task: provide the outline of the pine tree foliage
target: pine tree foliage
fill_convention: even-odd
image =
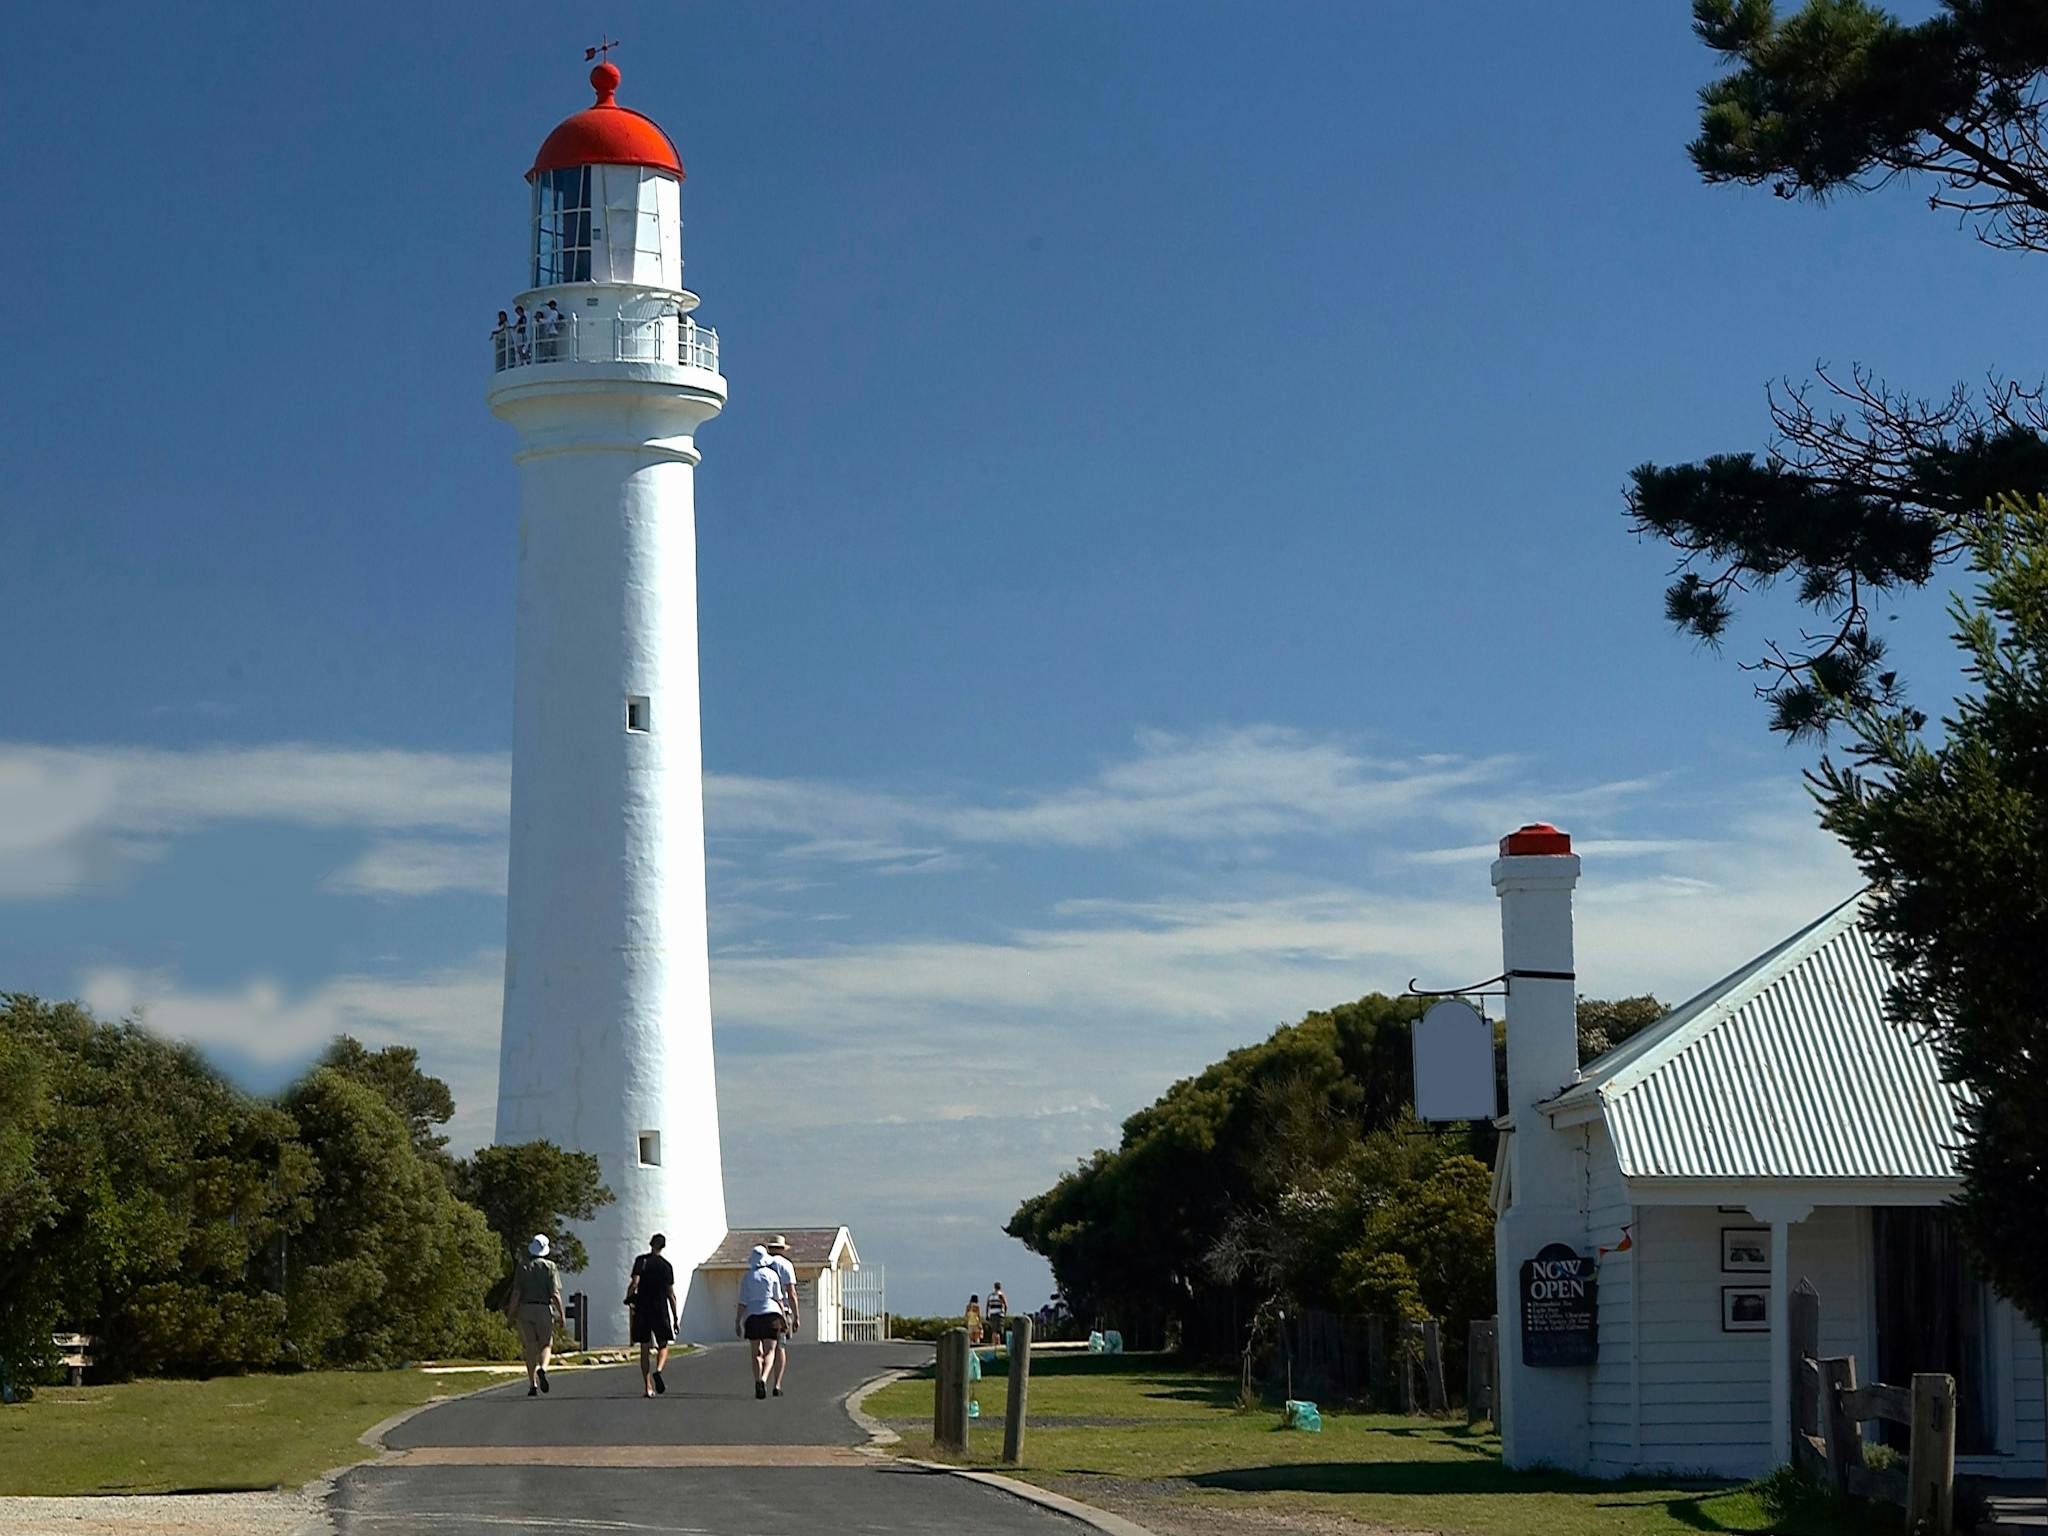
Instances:
[[[1847,708],[1844,762],[1825,761],[1814,777],[1825,825],[1847,844],[1872,884],[1868,922],[1899,978],[1888,1001],[1895,1020],[1934,1043],[1945,1078],[1965,1091],[1968,1137],[1961,1154],[1965,1185],[1960,1216],[1981,1272],[2039,1326],[2048,1321],[2048,1041],[2048,500],[2007,498],[1972,532],[1968,552],[1980,594],[1951,604],[1956,640],[1967,658],[1967,691],[1931,737],[1922,716],[1908,709]]]
[[[1795,640],[1776,641],[1750,663],[1777,729],[1795,736],[1825,734],[1838,702],[1895,707],[1904,689],[1870,623],[1875,603],[1928,583],[1943,563],[1960,557],[1983,507],[1998,494],[2048,492],[2048,414],[2039,389],[1993,375],[1984,387],[1923,400],[1858,367],[1845,376],[1821,366],[1813,383],[1771,392],[1772,436],[1763,451],[1722,452],[1688,465],[1642,465],[1631,473],[1626,505],[1635,531],[1668,541],[1680,555],[1665,612],[1679,629],[1715,646],[1726,637],[1738,596],[1785,581],[1812,618]],[[1770,185],[1783,197],[1819,199],[1910,181],[1927,188],[1931,206],[1957,211],[1989,246],[2014,251],[2048,250],[2047,7],[2034,0],[1946,0],[1937,15],[1911,25],[1862,0],[1812,0],[1782,18],[1769,0],[1694,0],[1695,30],[1732,68],[1702,91],[1701,132],[1689,151],[1707,181]]]

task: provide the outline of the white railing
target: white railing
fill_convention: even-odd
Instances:
[[[858,1270],[839,1271],[837,1276],[840,1301],[840,1340],[847,1342],[881,1342],[887,1338],[887,1317],[884,1272],[880,1266],[866,1266]]]
[[[549,324],[530,316],[524,336],[510,328],[492,333],[493,372],[501,373],[525,365],[549,363],[666,363],[715,372],[719,370],[719,337],[715,330],[678,316],[589,318],[571,314]]]

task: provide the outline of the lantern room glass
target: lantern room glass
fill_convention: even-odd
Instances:
[[[533,286],[591,281],[592,171],[588,165],[545,172],[534,179],[534,219]]]

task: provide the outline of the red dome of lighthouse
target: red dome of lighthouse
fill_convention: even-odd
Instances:
[[[618,105],[614,99],[621,77],[618,67],[604,61],[591,70],[590,81],[598,96],[594,105],[565,119],[545,139],[526,178],[547,172],[589,164],[620,164],[644,166],[673,173],[680,180],[686,175],[675,146],[665,131],[645,115]]]

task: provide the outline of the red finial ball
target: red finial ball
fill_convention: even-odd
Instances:
[[[607,60],[595,66],[590,73],[590,83],[598,95],[597,105],[611,105],[621,80],[621,71]]]

